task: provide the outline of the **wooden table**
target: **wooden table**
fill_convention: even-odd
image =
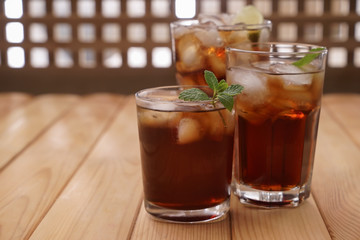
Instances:
[[[164,223],[155,221],[148,216],[142,205],[142,188],[135,104],[133,96],[101,94],[83,96],[67,95],[42,95],[36,97],[18,93],[0,94],[0,239],[31,239],[35,240],[78,239],[214,239],[360,239],[360,95],[326,95],[323,99],[323,103],[316,155],[311,196],[303,205],[294,209],[283,209],[267,210],[243,207],[234,196],[231,201],[231,215],[223,221],[214,223],[193,225]]]

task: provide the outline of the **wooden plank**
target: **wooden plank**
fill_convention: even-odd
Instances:
[[[330,115],[326,105],[324,105],[321,114],[313,177],[312,192],[333,239],[360,239],[360,184],[359,186],[360,178],[360,150],[351,137],[345,132],[343,127]],[[356,121],[360,121],[359,117]]]
[[[28,94],[24,93],[11,92],[9,93],[1,93],[0,96],[0,117],[1,117],[7,114],[18,107],[23,105],[31,101],[32,100],[32,96]]]
[[[129,96],[126,106],[121,109],[112,125],[108,128],[106,132],[86,161],[65,189],[33,234],[30,239],[50,239],[54,240],[59,239],[105,239],[109,240],[114,239],[125,239],[131,232],[133,223],[136,219],[141,200],[142,190],[139,145],[138,140],[136,111],[134,98]]]
[[[212,223],[196,224],[181,224],[167,223],[154,220],[146,211],[142,204],[139,214],[131,239],[134,240],[150,240],[152,239],[157,240],[161,239],[184,240],[182,239],[191,240],[199,240],[203,239],[210,240],[226,240],[231,239],[230,222],[229,216],[222,221]]]
[[[73,95],[44,95],[36,98],[28,104],[18,108],[13,111],[9,112],[9,114],[0,118],[0,170],[5,167],[7,163],[28,145],[33,140],[38,136],[52,123],[77,101],[77,97]]]
[[[357,144],[360,149],[360,94],[329,94],[324,96],[323,102],[323,106],[327,108],[333,119],[334,119],[340,124],[341,124],[344,129],[347,133]]]
[[[7,167],[0,173],[0,239],[26,239],[31,235],[35,228],[47,212],[68,182],[82,163],[97,140],[114,116],[116,109],[119,104],[119,97],[114,97],[106,95],[96,95],[85,98],[58,121],[53,125]]]
[[[232,209],[232,239],[277,239],[312,239],[316,240],[321,239],[331,239],[325,225],[314,201],[311,195],[303,204],[296,208],[263,209],[250,207],[245,206],[239,202],[238,198],[234,196],[231,201]]]

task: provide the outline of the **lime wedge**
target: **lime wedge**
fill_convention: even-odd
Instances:
[[[263,23],[264,19],[262,14],[260,12],[255,6],[251,5],[247,5],[236,15],[233,21],[233,24],[239,23],[252,24],[259,24]]]

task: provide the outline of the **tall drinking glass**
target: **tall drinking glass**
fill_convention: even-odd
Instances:
[[[225,47],[244,42],[259,42],[268,41],[272,25],[270,21],[266,20],[261,24],[230,24],[234,15],[223,14],[221,15],[201,15],[197,20],[181,20],[171,23],[171,33],[172,41],[173,59],[176,65],[176,75],[177,83],[181,85],[206,85],[203,74],[205,69],[213,72],[219,80],[225,79],[226,67],[226,60]]]
[[[229,203],[232,172],[233,143],[234,139],[234,116],[220,104],[213,105],[210,101],[186,102],[178,99],[179,93],[189,87],[181,86],[163,87],[142,90],[136,94],[137,111],[144,193],[144,204],[147,212],[158,219],[177,222],[205,222],[223,218],[229,210]],[[202,90],[212,94],[210,87],[198,86]]]
[[[241,202],[265,207],[288,206],[297,206],[309,196],[313,167],[324,75],[327,50],[322,47],[304,44],[292,43],[261,43],[259,44],[242,44],[234,48],[227,48],[227,81],[233,84],[236,83],[244,86],[243,93],[237,96],[235,103],[236,119],[235,136],[236,134],[234,171],[234,182],[235,194],[239,197]]]

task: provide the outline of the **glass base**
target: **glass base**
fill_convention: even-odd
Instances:
[[[234,194],[239,198],[241,203],[252,206],[260,207],[265,208],[293,207],[297,207],[305,200],[310,196],[310,186],[306,185],[300,187],[296,187],[292,189],[285,191],[266,191],[255,189],[250,186],[234,183]]]
[[[218,221],[225,219],[230,208],[230,199],[227,200],[220,204],[209,208],[193,210],[181,210],[165,208],[157,206],[146,200],[144,202],[145,208],[148,213],[157,220],[169,222],[182,223],[198,223]]]

